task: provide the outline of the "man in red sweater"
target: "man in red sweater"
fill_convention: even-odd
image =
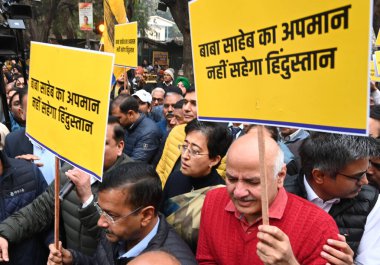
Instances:
[[[270,225],[261,225],[261,193],[257,133],[250,133],[236,140],[231,146],[227,156],[226,187],[213,190],[207,194],[203,207],[197,253],[198,264],[235,264],[243,265],[259,264],[308,265],[327,264],[326,260],[320,256],[328,239],[337,239],[338,229],[334,220],[321,209],[301,198],[288,193],[283,189],[283,182],[286,175],[286,168],[283,162],[283,154],[276,142],[268,136],[265,137],[265,159],[267,176],[269,212]]]

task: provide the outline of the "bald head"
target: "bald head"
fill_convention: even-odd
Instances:
[[[242,166],[246,166],[248,167],[255,166],[259,167],[259,159],[258,136],[258,132],[257,128],[254,128],[247,133],[247,134],[240,137],[235,141],[233,143],[229,149],[227,156],[227,165],[239,163]],[[275,171],[277,172],[282,169],[284,156],[278,145],[271,137],[270,133],[264,127],[263,131],[265,147],[265,164],[270,167],[275,167]]]
[[[253,131],[238,138],[231,146],[227,154],[226,181],[227,191],[238,212],[244,215],[247,221],[251,224],[261,216],[261,178],[258,143],[258,133]],[[264,159],[267,184],[267,194],[269,206],[273,202],[277,195],[279,189],[283,187],[283,181],[286,175],[286,167],[283,161],[283,154],[278,145],[267,133],[264,133],[265,153]]]
[[[149,251],[137,257],[127,264],[134,265],[153,265],[157,264],[170,265],[180,265],[180,262],[172,255],[166,252],[162,251]]]

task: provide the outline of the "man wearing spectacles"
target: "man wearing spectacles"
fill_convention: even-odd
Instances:
[[[176,233],[172,227],[167,223],[164,216],[157,211],[162,197],[161,183],[157,174],[154,169],[145,163],[137,162],[132,162],[127,165],[125,164],[119,166],[105,176],[102,183],[99,187],[98,200],[95,204],[100,216],[97,225],[103,229],[99,244],[94,256],[90,257],[86,256],[79,252],[70,250],[63,249],[59,252],[53,245],[49,245],[51,250],[48,265],[61,264],[104,264],[126,264],[134,258],[145,252],[160,249],[164,249],[173,255],[184,265],[193,265],[197,264],[193,255],[189,248]]]
[[[322,133],[312,133],[310,137],[306,139],[300,148],[300,155],[302,163],[302,174],[295,176],[288,176],[285,180],[285,187],[288,191],[296,194],[312,202],[330,214],[336,222],[340,230],[342,242],[336,241],[332,246],[342,251],[327,251],[332,247],[325,247],[322,255],[332,264],[353,264],[352,255],[363,255],[360,249],[364,249],[368,252],[375,251],[375,246],[368,245],[368,240],[364,240],[369,232],[366,227],[379,222],[380,214],[370,214],[375,205],[380,205],[378,192],[375,188],[368,186],[367,173],[369,163],[368,159],[373,152],[376,144],[374,139],[367,137]],[[344,263],[335,263],[339,260]],[[376,264],[367,262],[366,264]]]
[[[98,243],[99,229],[96,224],[99,216],[92,202],[97,193],[99,182],[95,181],[91,181],[89,175],[77,169],[71,170],[66,169],[72,169],[71,165],[66,164],[62,167],[61,174],[61,188],[71,179],[76,186],[76,188],[69,191],[63,198],[60,205],[62,214],[62,226],[64,230],[65,247],[83,252],[91,256],[95,251]],[[15,243],[34,236],[38,232],[49,229],[54,222],[54,182],[44,192],[28,205],[6,219],[0,225],[0,261],[9,261],[8,250],[8,245],[11,254]],[[115,117],[109,117],[105,142],[104,159],[104,173],[111,171],[117,166],[123,163],[127,163],[132,161],[128,156],[122,153],[124,142],[125,132]]]
[[[157,87],[154,89],[153,89],[151,93],[152,97],[152,106],[156,106],[163,105],[165,93],[165,90],[163,88]]]

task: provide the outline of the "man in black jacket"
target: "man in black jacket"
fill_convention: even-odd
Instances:
[[[43,193],[47,186],[47,184],[39,169],[33,163],[23,160],[8,158],[0,150],[0,221],[2,221],[12,214],[28,204],[38,196]],[[12,249],[9,254],[11,262],[8,264],[42,264],[46,261],[47,253],[47,249],[42,243],[41,239],[45,239],[42,234],[39,234],[12,245]],[[0,262],[2,265],[2,261],[9,261],[8,256],[4,259],[2,251],[0,248]],[[51,227],[47,227],[47,230]]]
[[[81,184],[72,178],[79,174],[77,170],[69,170],[73,167],[67,164],[61,168],[61,188],[69,181],[68,176],[76,184],[76,188],[70,191],[61,201],[61,208],[60,206],[62,220],[61,224],[64,229],[63,237],[68,248],[75,249],[90,255],[96,250],[100,230],[96,225],[99,215],[92,203],[86,203],[90,198],[92,194],[96,197],[99,183],[95,181],[90,187],[90,180],[89,175],[82,173]],[[45,229],[52,226],[54,222],[54,183],[52,183],[45,192],[36,198],[33,202],[16,212],[0,223],[0,261],[3,259],[8,259],[8,243],[10,244],[9,249],[12,252],[12,244],[24,240]],[[104,173],[109,172],[119,165],[125,163],[133,161],[129,157],[122,153],[125,133],[115,117],[110,117],[108,121],[104,157]],[[80,192],[87,184],[91,194]],[[83,177],[87,177],[87,181],[83,184]],[[32,163],[21,160],[20,161],[31,164]]]
[[[118,118],[120,123],[126,130],[124,153],[131,157],[133,159],[137,161],[151,162],[159,147],[162,135],[160,130],[154,121],[150,119],[144,114],[139,112],[139,102],[133,97],[122,98],[124,99],[116,98],[111,105],[111,111],[112,115]]]
[[[127,164],[121,165],[105,176],[103,182],[99,187],[98,200],[95,204],[100,215],[98,222],[98,226],[104,229],[98,247],[94,256],[90,257],[84,255],[76,251],[63,249],[61,252],[56,249],[53,244],[49,246],[51,251],[49,258],[48,264],[52,265],[57,264],[99,264],[103,265],[120,264],[126,264],[135,257],[147,251],[160,249],[168,252],[175,256],[183,265],[188,265],[197,264],[195,259],[190,249],[169,224],[165,221],[165,217],[157,212],[162,196],[161,182],[157,174],[154,169],[145,163],[137,162]]]
[[[345,236],[348,243],[351,248],[356,254],[359,244],[366,244],[360,240],[365,232],[365,227],[368,222],[378,222],[377,220],[380,216],[375,216],[369,220],[368,216],[375,205],[378,201],[378,191],[374,188],[367,185],[368,181],[366,175],[369,164],[369,158],[376,147],[376,143],[374,139],[367,137],[321,133],[312,133],[309,138],[305,140],[300,149],[300,155],[302,163],[302,173],[297,176],[290,176],[285,179],[285,186],[286,190],[302,197],[312,202],[326,211],[333,217],[337,224],[341,234]]]

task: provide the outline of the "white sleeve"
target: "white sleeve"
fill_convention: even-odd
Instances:
[[[365,227],[364,233],[357,251],[357,256],[355,260],[358,264],[379,264],[380,258],[380,224],[380,195],[374,207],[368,216]]]
[[[380,92],[377,88],[375,91],[371,92],[371,96],[373,97],[374,103],[376,105],[380,105]]]
[[[93,193],[88,199],[87,201],[82,204],[82,209],[87,207],[87,206],[91,204],[94,198]]]

